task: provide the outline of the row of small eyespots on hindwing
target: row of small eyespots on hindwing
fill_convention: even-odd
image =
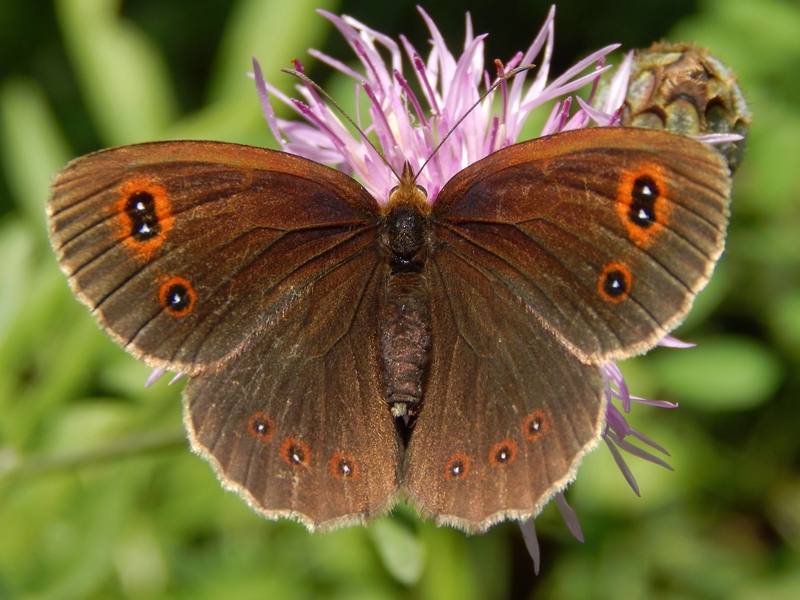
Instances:
[[[286,436],[278,449],[278,455],[288,465],[294,468],[306,468],[310,466],[312,453],[307,444],[292,436]],[[339,480],[356,480],[360,476],[358,465],[352,456],[342,451],[336,451],[328,461],[329,469],[333,477]],[[263,443],[270,445],[275,428],[274,420],[261,410],[251,416],[248,423],[248,433]]]
[[[312,452],[306,444],[294,437],[288,435],[282,442],[277,453],[287,465],[297,468],[310,466]],[[337,450],[327,462],[332,475],[338,480],[353,480],[359,477],[358,465],[352,456]],[[518,451],[517,443],[510,438],[506,438],[492,445],[487,456],[490,466],[499,468],[513,463],[516,459]],[[261,410],[251,416],[248,423],[248,433],[263,443],[271,443],[275,427],[274,420]],[[530,443],[535,443],[547,433],[548,425],[544,412],[537,410],[525,417],[522,424],[522,436]],[[451,480],[464,480],[471,470],[472,460],[467,454],[457,453],[450,457],[445,469],[445,478]]]
[[[508,437],[490,446],[487,455],[488,464],[495,468],[502,468],[515,462],[518,452],[518,446],[516,442]],[[529,443],[534,444],[548,432],[548,422],[543,411],[537,410],[525,416],[521,424],[522,435]],[[444,470],[445,479],[451,481],[460,481],[466,479],[472,469],[473,459],[465,453],[454,453],[448,460]]]

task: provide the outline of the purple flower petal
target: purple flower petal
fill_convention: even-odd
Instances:
[[[575,512],[568,504],[563,493],[554,494],[554,500],[562,516],[570,531],[576,539],[582,543],[584,543],[584,539],[578,518]]]
[[[520,528],[528,551],[534,563],[534,573],[538,576],[540,564],[540,549],[535,529],[534,519],[531,518],[520,522]]]
[[[163,369],[159,368],[154,368],[145,383],[144,387],[147,388],[154,384],[158,380],[167,372]]]
[[[688,348],[693,347],[697,344],[685,342],[674,337],[669,335],[665,335],[657,344],[659,346],[677,348]]]

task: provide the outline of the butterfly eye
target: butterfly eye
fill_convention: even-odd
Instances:
[[[390,191],[389,196],[390,198],[398,191],[399,187],[400,186],[394,186]]]
[[[422,186],[418,185],[415,185],[416,189],[427,198],[428,197],[428,193],[426,189]]]

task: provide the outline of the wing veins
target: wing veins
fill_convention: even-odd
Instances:
[[[454,234],[473,246],[493,256],[510,267],[512,271],[520,275],[521,279],[539,291],[565,317],[571,316],[561,308],[560,304],[556,302],[531,278],[517,268],[503,256],[483,246],[476,241],[460,234],[456,228],[448,227]],[[560,259],[514,224],[499,224],[515,228],[547,255],[568,272],[572,273]],[[599,318],[598,313],[584,303],[571,303],[578,314],[586,314],[582,308],[588,309],[591,316]],[[491,270],[515,296],[520,297],[509,284],[509,280],[500,273],[496,273]],[[463,260],[469,263],[470,259],[463,252],[452,245],[448,245]],[[525,299],[519,298],[529,309],[533,309]],[[533,311],[538,315],[538,311]],[[538,317],[543,320],[543,316]]]
[[[358,235],[355,234],[363,234],[365,230],[353,231],[346,239],[341,241],[317,255],[299,265],[298,269],[308,265],[311,261],[316,260],[337,249],[342,245],[350,241]],[[264,255],[272,246],[275,242],[268,246],[254,256],[251,261],[243,265],[235,272],[233,276],[222,282],[212,292],[218,291],[234,277],[248,268],[252,267],[253,263]],[[136,338],[142,331],[146,327],[163,312],[163,307],[139,327],[125,344],[126,347],[133,343]],[[281,279],[268,291],[272,291],[289,278],[296,271],[288,272],[285,277]],[[233,307],[229,301],[224,312],[225,313],[215,313],[214,316],[218,317],[224,314],[228,314]],[[235,242],[254,230],[248,230],[230,241],[226,245]],[[103,299],[103,303],[113,294],[119,292],[121,285]],[[129,281],[144,270],[143,268],[126,280],[123,284]],[[204,340],[214,330],[211,328],[204,337]],[[193,331],[189,331],[182,341],[185,341]],[[330,270],[324,272],[320,277],[324,277]],[[204,319],[197,323],[198,325],[206,320]]]

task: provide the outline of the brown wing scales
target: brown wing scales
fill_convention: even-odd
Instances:
[[[53,246],[77,296],[95,312],[103,326],[117,342],[152,366],[195,373],[215,367],[243,349],[253,335],[281,324],[290,304],[301,301],[318,279],[375,241],[378,206],[368,193],[351,178],[316,163],[269,150],[209,142],[167,142],[124,147],[100,152],[74,161],[56,177],[48,210]]]
[[[424,513],[444,523],[477,533],[506,518],[521,519],[536,515],[555,492],[564,488],[574,477],[580,458],[598,443],[605,416],[603,386],[599,368],[581,363],[505,292],[505,284],[490,271],[447,248],[436,254],[429,267],[433,340],[427,390],[404,459],[404,481],[414,504]]]

